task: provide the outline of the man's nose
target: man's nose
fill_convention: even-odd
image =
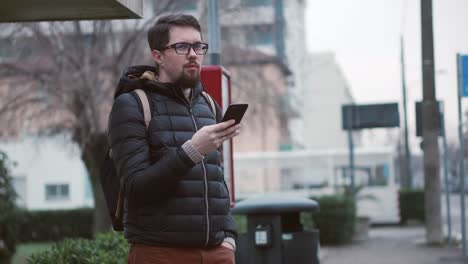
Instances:
[[[197,55],[194,50],[194,47],[190,47],[188,55],[188,57],[196,57]]]

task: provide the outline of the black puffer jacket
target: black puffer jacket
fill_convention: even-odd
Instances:
[[[213,113],[210,105],[201,93],[203,89],[201,83],[194,88],[191,103],[186,100],[181,90],[170,84],[141,79],[130,79],[129,75],[140,76],[149,67],[133,67],[128,69],[120,81],[118,90],[123,91],[115,100],[109,122],[109,138],[113,153],[113,158],[120,177],[127,177],[124,222],[125,235],[130,243],[176,247],[208,247],[220,245],[224,238],[237,236],[235,223],[230,213],[230,205],[229,194],[223,176],[222,155],[219,150],[209,153],[201,163],[194,164],[180,146],[191,138],[195,132],[204,126],[215,124]],[[150,93],[150,100],[153,106],[153,116],[147,131],[145,126],[141,103],[133,92],[127,92],[135,88],[143,88]],[[217,108],[217,117],[221,116],[218,106]]]

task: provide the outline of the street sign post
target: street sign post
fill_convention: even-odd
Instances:
[[[462,97],[468,97],[468,55],[457,54],[456,60],[457,64],[458,94],[458,127],[460,146],[461,153],[460,158],[459,164],[460,172],[460,182],[461,216],[462,237],[463,253],[463,257],[466,258],[467,256],[466,234],[465,211],[465,184],[464,161],[464,149],[463,130],[462,103]]]
[[[463,97],[468,97],[468,55],[460,55],[461,65],[461,82],[463,94]]]
[[[416,102],[415,104],[416,124],[416,136],[419,137],[423,137],[423,127],[422,108],[422,102]],[[439,136],[443,136],[442,121],[441,122],[443,115],[443,102],[439,101],[438,102],[438,106],[440,115],[439,118]]]
[[[380,104],[346,105],[342,106],[342,128],[345,129],[351,128],[352,129],[375,128],[398,127],[400,123],[398,107],[398,103],[387,103],[385,104]]]
[[[349,157],[349,166],[351,191],[354,195],[354,146],[352,134],[352,130],[358,129],[369,128],[399,127],[400,124],[398,108],[398,103],[388,103],[386,104],[379,104],[357,105],[353,104],[349,105],[342,105],[342,129],[348,131]]]
[[[229,72],[223,67],[219,65],[208,65],[202,67],[201,76],[202,83],[203,83],[207,92],[214,98],[221,108],[222,112],[225,112],[231,102],[231,78]],[[233,140],[228,140],[223,143],[224,176],[229,192],[231,200],[231,206],[235,206],[235,178],[234,171],[233,148]]]

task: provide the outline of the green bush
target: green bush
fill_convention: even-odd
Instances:
[[[335,195],[330,196],[314,197],[312,199],[318,202],[320,206],[320,211],[313,213],[303,213],[302,219],[305,229],[312,225],[319,230],[321,244],[326,245],[344,244],[351,241],[354,231],[354,227],[356,219],[356,205],[355,200],[347,196]]]
[[[9,173],[10,162],[8,160],[6,154],[0,151],[0,264],[10,263],[12,257],[16,250],[16,241],[15,234],[17,213],[17,209],[15,203],[16,195],[11,182],[11,177]]]
[[[400,218],[402,223],[404,223],[408,220],[412,219],[417,220],[424,222],[425,218],[425,207],[424,190],[420,189],[403,189],[399,191],[399,204]]]
[[[246,215],[234,214],[233,216],[235,220],[237,227],[239,235],[240,234],[248,233],[247,232],[247,217]]]
[[[129,246],[122,233],[110,232],[97,235],[96,240],[78,239],[66,239],[60,243],[54,244],[50,250],[34,254],[28,259],[28,263],[33,264],[48,264],[52,263],[61,264],[126,264],[129,250]]]
[[[58,241],[67,238],[93,238],[93,209],[89,208],[81,208],[83,209],[63,210],[33,211],[28,211],[22,210],[19,215],[18,222],[17,239],[22,242],[31,242]]]
[[[300,218],[301,218],[301,222],[303,226],[304,230],[311,231],[317,229],[313,219],[313,214],[309,212],[302,212]]]

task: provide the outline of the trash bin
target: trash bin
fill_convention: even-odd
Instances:
[[[300,221],[300,213],[307,211],[316,211],[320,208],[317,202],[306,198],[274,195],[267,195],[262,197],[247,199],[236,204],[232,211],[235,214],[245,214],[247,217],[247,233],[239,235],[237,244],[236,259],[236,264],[284,264],[288,263],[299,264],[318,264],[319,242],[319,230],[305,231]]]

